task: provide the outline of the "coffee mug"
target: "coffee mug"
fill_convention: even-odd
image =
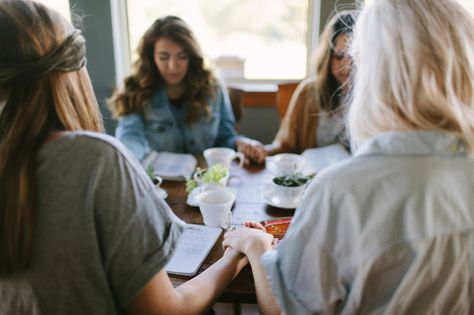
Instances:
[[[244,154],[240,152],[236,152],[235,150],[229,148],[219,147],[210,148],[205,150],[203,154],[208,165],[210,167],[216,164],[220,164],[225,168],[229,169],[231,164],[234,159],[239,159],[239,166],[242,167],[245,160]]]
[[[231,218],[232,214],[230,210],[235,200],[235,194],[230,191],[226,189],[211,189],[213,190],[208,190],[201,193],[197,196],[198,205],[204,220],[204,224],[209,226],[218,227],[225,229],[229,227],[231,222]]]
[[[155,186],[155,188],[158,194],[161,198],[166,199],[168,195],[166,191],[162,188],[160,187],[163,181],[163,180],[161,177],[157,176],[155,176],[153,182]]]
[[[297,172],[302,165],[304,161],[304,159],[301,155],[289,153],[281,153],[283,154],[278,154],[270,158],[270,168],[275,174],[280,176],[284,175],[288,175]]]

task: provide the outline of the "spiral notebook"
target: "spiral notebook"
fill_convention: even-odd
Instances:
[[[206,258],[222,232],[222,229],[218,227],[212,227],[203,225],[187,224],[185,229],[179,239],[176,250],[165,268],[166,271],[171,274],[190,276],[195,275],[198,271],[204,260]]]

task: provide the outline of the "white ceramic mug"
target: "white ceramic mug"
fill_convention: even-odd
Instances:
[[[166,199],[168,196],[167,192],[162,188],[160,187],[163,181],[163,179],[159,176],[155,176],[155,188],[157,192],[161,198]]]
[[[214,189],[212,190],[208,190],[201,193],[197,196],[197,199],[202,216],[203,216],[204,224],[209,226],[220,227],[224,229],[228,228],[230,226],[232,214],[230,210],[235,200],[235,194],[228,190],[224,189]]]
[[[229,169],[231,164],[234,159],[239,159],[239,166],[242,167],[245,160],[244,154],[240,152],[236,152],[235,150],[229,148],[219,147],[210,148],[205,150],[203,154],[208,165],[210,167],[216,164],[220,164],[225,168]]]
[[[281,153],[283,154],[278,154],[270,158],[271,164],[273,164],[271,167],[277,176],[288,175],[297,172],[302,165],[304,161],[304,159],[301,155],[289,153]]]

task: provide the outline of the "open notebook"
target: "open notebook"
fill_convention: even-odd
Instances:
[[[305,159],[305,163],[303,173],[316,173],[327,167],[340,161],[351,157],[350,153],[345,149],[343,145],[338,143],[320,147],[307,149],[301,154]]]
[[[189,154],[176,153],[166,152],[161,152],[151,151],[146,157],[141,164],[146,168],[151,164],[154,169],[154,174],[161,177],[166,180],[183,181],[191,177],[195,169],[197,164],[197,160],[193,155]]]
[[[212,227],[203,225],[187,224],[186,227],[179,240],[175,252],[165,268],[167,272],[173,274],[191,276],[195,275],[222,232],[222,229],[218,227]]]

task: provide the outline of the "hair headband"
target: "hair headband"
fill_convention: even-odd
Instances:
[[[53,71],[69,72],[78,70],[86,64],[86,53],[85,40],[77,28],[73,33],[66,38],[62,44],[37,60],[38,61],[16,64],[8,64],[0,65],[0,84],[11,81],[18,81],[22,80],[31,81],[47,74]]]

